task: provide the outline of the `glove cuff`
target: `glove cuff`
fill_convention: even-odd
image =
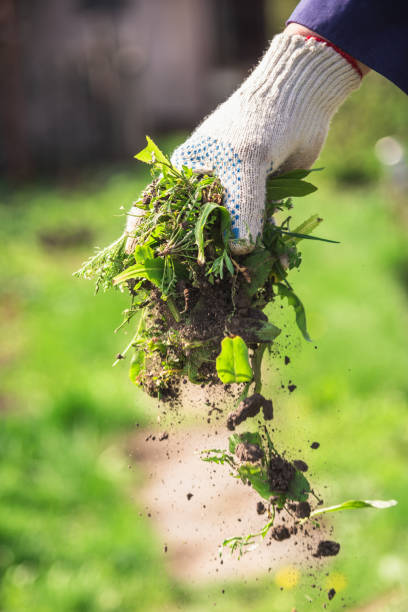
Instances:
[[[307,39],[313,39],[326,45],[332,48],[349,62],[351,66],[355,69],[360,77],[361,78],[364,76],[360,69],[357,62],[353,57],[333,43],[319,36],[315,35],[302,35]]]
[[[297,35],[288,34],[284,32],[274,37],[269,48],[259,64],[236,93],[241,99],[242,104],[249,105],[258,112],[263,108],[263,115],[271,106],[275,109],[278,102],[287,119],[300,117],[309,111],[320,116],[322,121],[329,120],[334,113],[350,93],[359,87],[361,80],[359,75],[346,58],[331,46],[315,39]]]

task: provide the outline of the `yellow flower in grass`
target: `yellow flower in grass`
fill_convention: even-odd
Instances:
[[[287,589],[291,589],[295,587],[298,583],[300,578],[300,572],[293,566],[289,565],[281,568],[275,575],[274,579],[276,584],[280,587]]]
[[[345,575],[339,572],[334,572],[329,574],[325,581],[325,587],[328,589],[334,588],[337,593],[345,589],[347,585],[347,579]]]

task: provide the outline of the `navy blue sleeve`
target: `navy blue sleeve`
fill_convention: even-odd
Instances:
[[[390,80],[408,94],[408,0],[301,0],[286,23],[294,22],[305,26],[336,45],[355,58]]]

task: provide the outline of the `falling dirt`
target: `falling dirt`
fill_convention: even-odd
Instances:
[[[295,475],[296,471],[292,463],[291,463],[281,456],[278,455],[273,457],[269,464],[268,470],[269,482],[271,490],[275,491],[278,493],[286,493],[289,489],[289,487]]]
[[[295,511],[295,513],[296,517],[301,519],[310,517],[311,509],[310,505],[307,501],[303,501],[296,504]]]
[[[256,444],[252,444],[247,442],[242,442],[237,445],[235,450],[235,454],[239,461],[244,462],[249,462],[254,463],[260,460],[264,457],[264,453],[262,449]]]
[[[267,422],[273,418],[273,405],[271,400],[266,400],[260,393],[256,393],[251,396],[241,401],[237,409],[230,413],[227,418],[227,428],[232,431],[240,424],[244,422],[248,418],[258,415],[262,407],[264,418]]]
[[[307,472],[308,470],[308,466],[304,461],[300,460],[295,460],[292,462],[296,469],[302,472]]]
[[[279,542],[290,538],[290,534],[291,535],[289,530],[286,526],[282,525],[277,525],[277,526],[273,528],[271,532],[271,536],[274,540],[279,541]]]
[[[328,592],[328,597],[329,601],[333,599],[336,593],[335,589],[333,588],[331,588]]]
[[[135,501],[145,516],[150,516],[151,523],[167,552],[165,556],[170,574],[185,580],[197,582],[209,582],[215,579],[242,578],[260,576],[269,571],[275,572],[282,565],[307,563],[308,567],[320,567],[321,561],[313,555],[326,533],[312,529],[306,531],[295,527],[296,518],[283,510],[277,515],[275,527],[285,534],[288,529],[289,537],[279,541],[271,537],[254,550],[247,552],[240,560],[226,549],[220,558],[219,545],[228,537],[253,533],[263,527],[267,520],[257,493],[231,477],[228,470],[201,461],[199,454],[204,448],[223,448],[228,433],[222,428],[217,429],[204,427],[187,430],[173,430],[167,439],[159,443],[156,431],[156,441],[145,442],[146,434],[139,432],[131,439],[129,448],[130,460],[145,474],[144,483],[135,495]],[[283,487],[287,486],[290,469],[285,461],[276,465],[276,476]]]
[[[266,508],[263,502],[262,501],[258,501],[256,506],[256,510],[258,515],[262,515],[265,514],[266,510]]]
[[[314,554],[315,557],[323,557],[336,556],[339,552],[340,548],[340,544],[337,542],[329,540],[321,540],[318,544],[317,550]]]

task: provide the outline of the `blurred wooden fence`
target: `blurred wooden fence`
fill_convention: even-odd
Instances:
[[[170,128],[189,128],[232,90],[266,46],[265,0],[168,0],[3,0],[0,4],[0,41],[2,52],[0,63],[1,107],[1,124],[0,161],[2,169],[15,176],[26,174],[30,165],[33,170],[59,171],[94,161],[130,158],[141,146],[144,134]]]

